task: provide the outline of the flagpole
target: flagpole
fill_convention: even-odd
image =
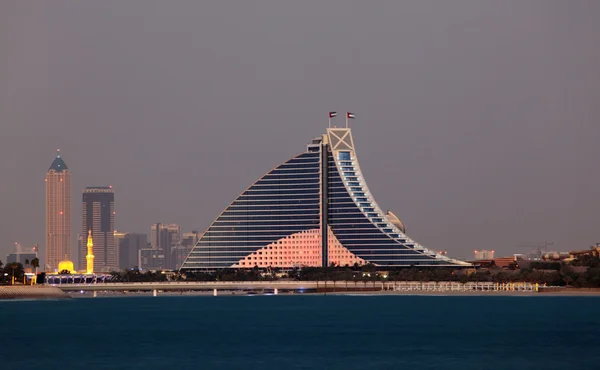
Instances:
[[[348,128],[348,118],[349,114],[347,112],[346,114],[346,128]]]
[[[331,128],[331,116],[330,114],[329,119],[328,128]]]

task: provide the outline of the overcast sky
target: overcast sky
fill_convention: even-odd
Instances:
[[[268,170],[305,149],[306,142],[326,129],[328,110],[357,113],[352,125],[358,156],[370,188],[382,209],[391,209],[403,219],[411,237],[429,248],[448,251],[451,256],[471,258],[473,249],[495,249],[498,255],[529,251],[516,245],[551,240],[557,250],[585,249],[600,239],[600,173],[598,163],[600,152],[600,0],[528,0],[300,1],[152,1],[148,0],[58,1],[2,0],[0,6],[0,261],[17,241],[26,246],[45,243],[45,175],[58,147],[73,176],[73,241],[81,226],[81,190],[86,186],[112,185],[116,193],[116,226],[118,230],[148,233],[151,222],[179,223],[185,231],[204,230],[239,193]]]

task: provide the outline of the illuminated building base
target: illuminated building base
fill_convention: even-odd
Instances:
[[[273,267],[287,268],[298,267],[314,266],[318,267],[322,266],[321,234],[319,229],[313,229],[291,235],[281,239],[247,256],[232,266],[235,268],[256,266],[260,268]],[[356,256],[341,244],[329,229],[329,250],[328,248],[329,262],[337,266],[351,266],[355,264],[363,265],[366,261]]]

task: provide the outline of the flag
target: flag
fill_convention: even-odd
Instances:
[[[347,118],[350,119],[355,119],[356,117],[357,116],[353,113],[347,112]]]
[[[329,118],[332,118],[337,116],[337,112],[329,112]]]

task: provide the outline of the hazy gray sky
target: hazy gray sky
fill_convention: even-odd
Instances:
[[[73,174],[73,233],[80,231],[81,190],[88,185],[112,185],[116,192],[116,225],[119,230],[148,233],[151,222],[180,223],[185,230],[204,230],[234,197],[269,169],[305,149],[307,141],[325,131],[328,110],[355,112],[359,118],[352,122],[358,156],[370,187],[382,209],[392,209],[406,222],[409,235],[427,247],[470,259],[475,248],[495,249],[499,255],[526,251],[515,246],[523,242],[554,241],[558,250],[583,249],[600,240],[598,221],[600,213],[600,173],[598,169],[600,129],[600,1],[524,0],[304,1],[152,1],[148,0],[58,1],[5,0],[0,2],[0,211],[0,257],[3,261],[15,242],[45,245],[45,196],[44,177],[58,147]]]

